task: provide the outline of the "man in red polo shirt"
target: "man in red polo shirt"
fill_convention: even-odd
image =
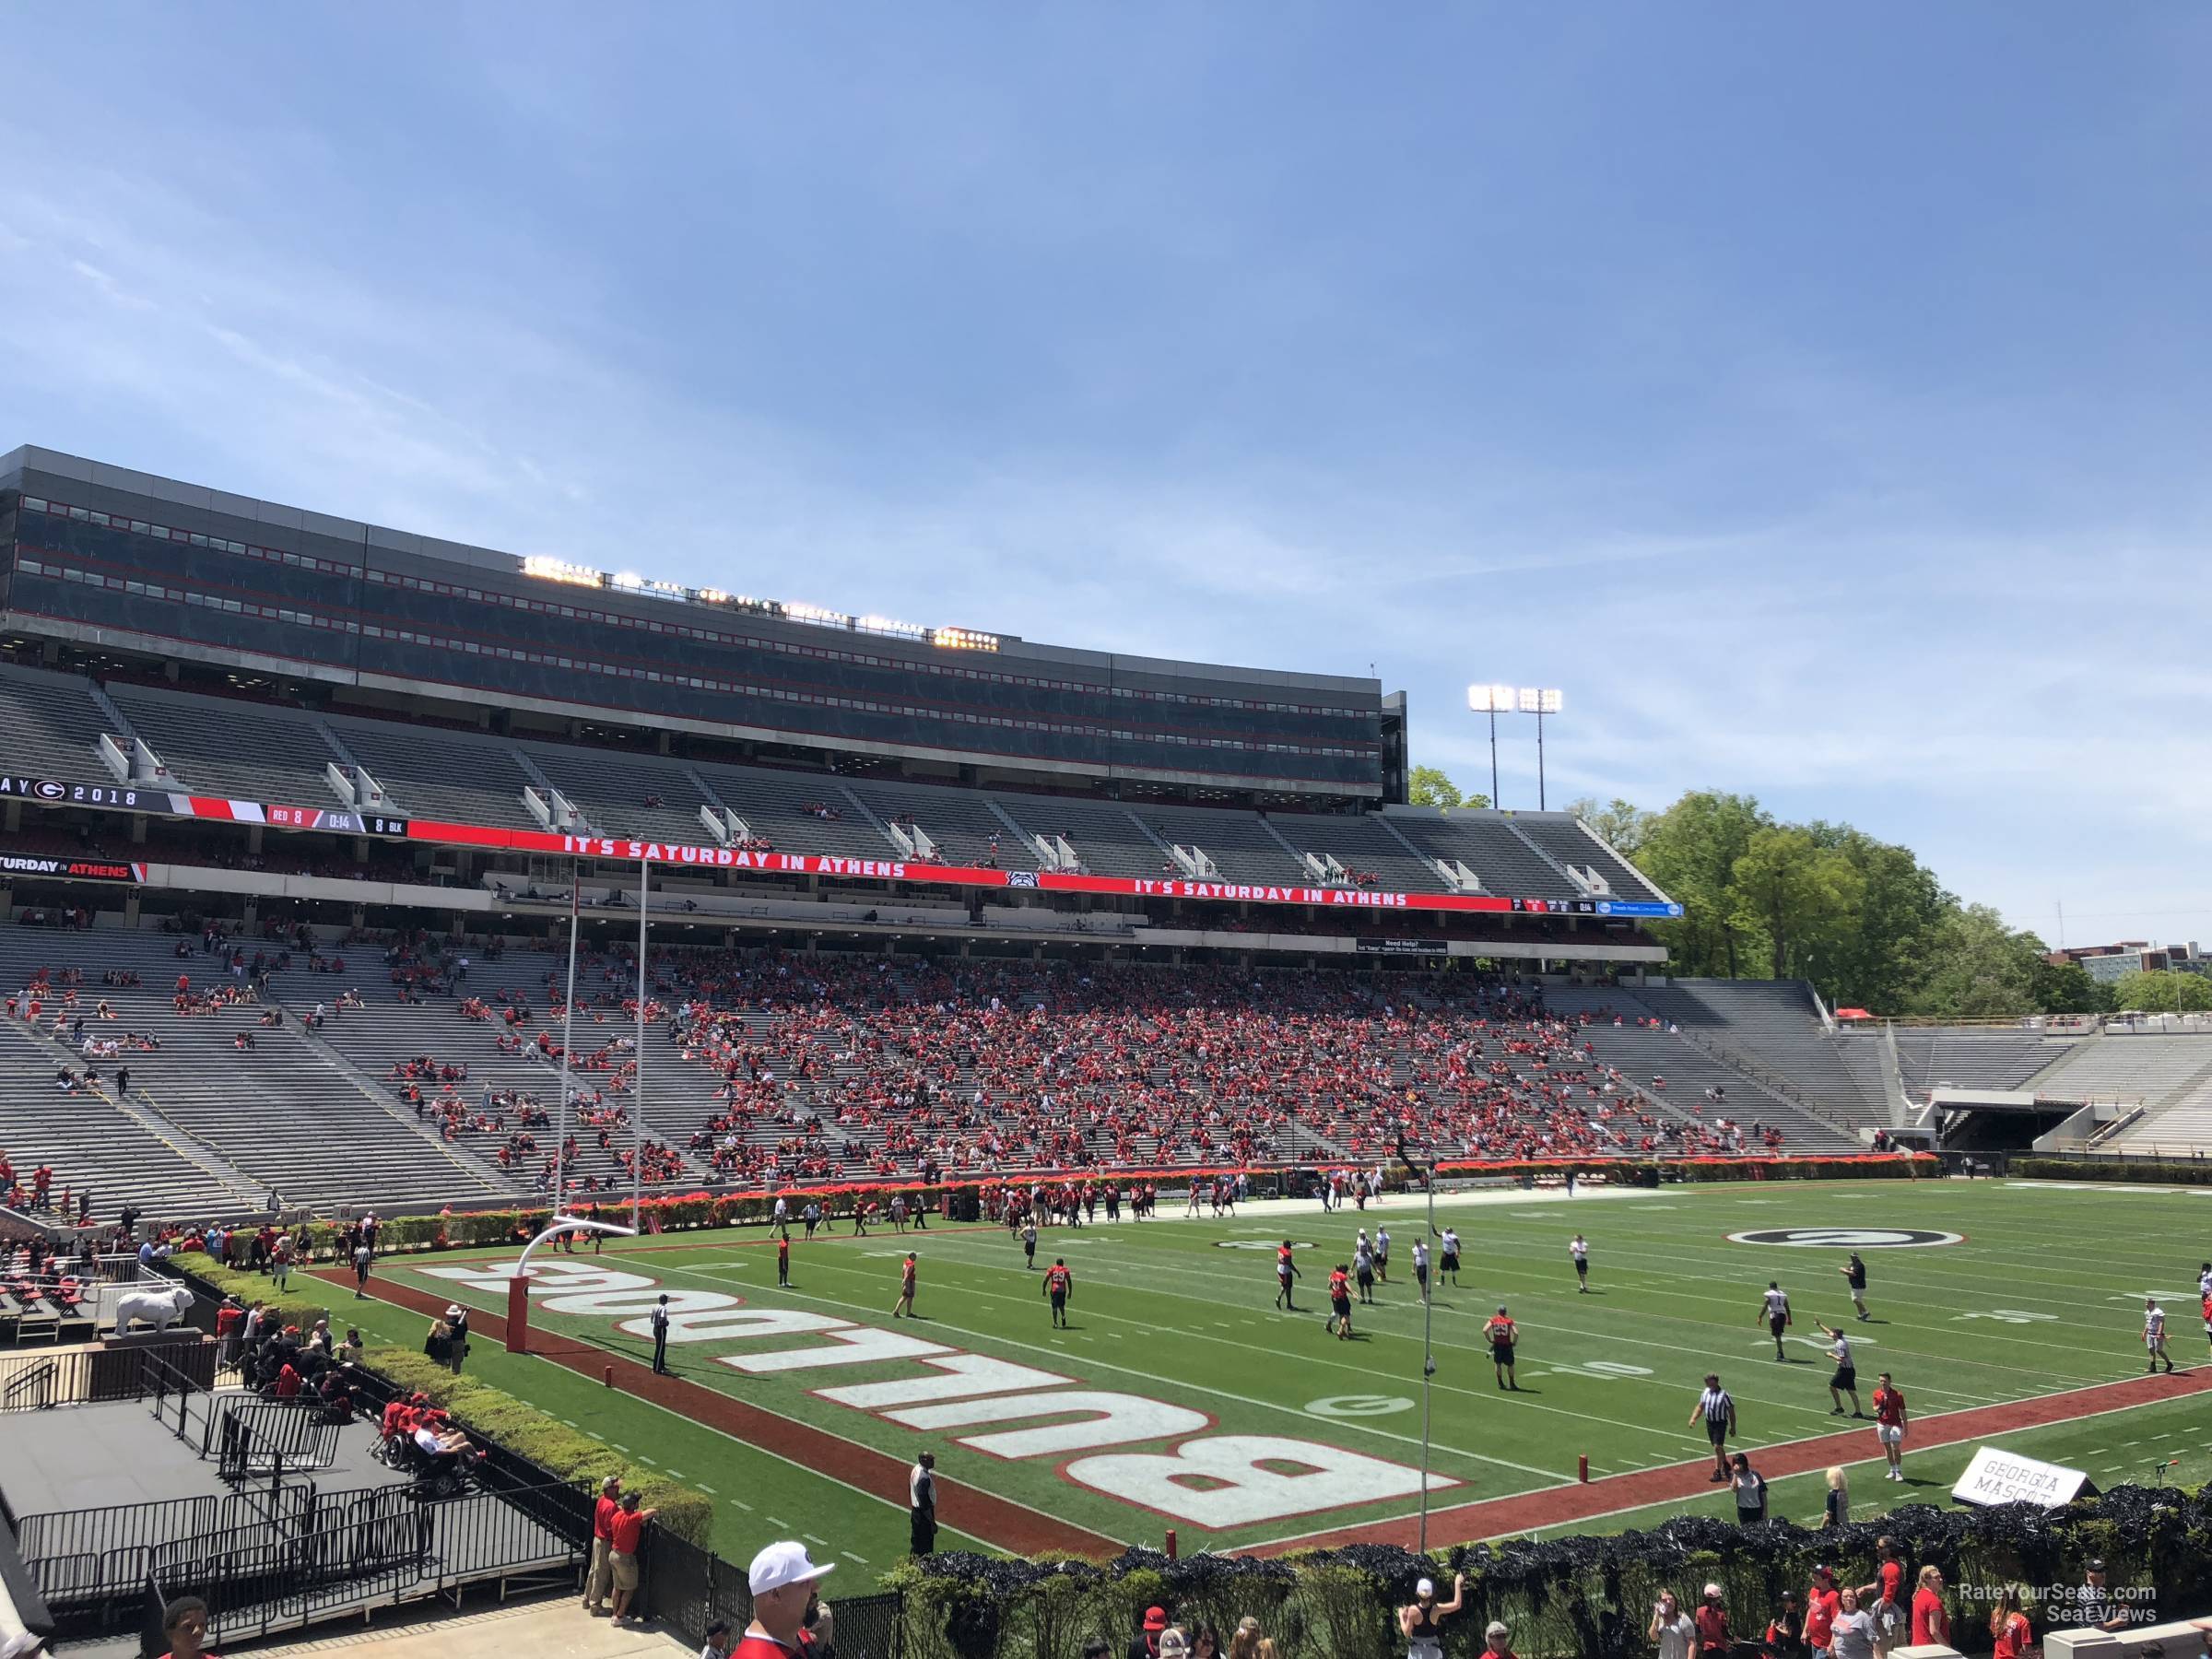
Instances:
[[[619,1508],[620,1477],[610,1475],[603,1479],[594,1508],[594,1534],[589,1570],[586,1580],[583,1606],[586,1613],[596,1614],[602,1611],[611,1586],[611,1569],[609,1563],[613,1520]]]
[[[831,1570],[831,1564],[812,1564],[803,1545],[794,1540],[769,1545],[754,1558],[747,1575],[753,1601],[753,1619],[730,1659],[792,1659],[801,1652],[800,1634],[817,1583]]]
[[[638,1556],[645,1526],[657,1513],[657,1509],[641,1509],[639,1493],[635,1490],[625,1491],[611,1520],[608,1559],[615,1588],[612,1608],[613,1622],[620,1623],[629,1617],[629,1606],[641,1580]]]

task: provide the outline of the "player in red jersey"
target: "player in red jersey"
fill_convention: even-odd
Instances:
[[[1495,1315],[1486,1322],[1483,1333],[1491,1348],[1499,1388],[1518,1391],[1517,1381],[1514,1376],[1515,1354],[1518,1337],[1517,1327],[1509,1315],[1505,1306],[1500,1304]]]
[[[1056,1328],[1066,1328],[1066,1307],[1072,1289],[1072,1274],[1065,1265],[1064,1258],[1056,1258],[1053,1265],[1047,1269],[1043,1277],[1043,1292],[1050,1300],[1053,1325]]]
[[[1348,1339],[1352,1334],[1351,1293],[1349,1274],[1345,1265],[1340,1264],[1330,1273],[1328,1284],[1332,1312],[1324,1323],[1324,1329],[1333,1332],[1341,1339]]]
[[[903,1261],[901,1270],[901,1290],[891,1317],[900,1317],[902,1312],[908,1317],[913,1317],[913,1305],[918,1276],[918,1265],[915,1253],[909,1251]]]
[[[1277,1269],[1279,1288],[1275,1306],[1280,1309],[1297,1312],[1292,1296],[1293,1281],[1301,1276],[1294,1265],[1292,1241],[1285,1240],[1277,1250]]]
[[[2212,1348],[2212,1290],[2203,1294],[2200,1310],[2204,1320],[2208,1347]]]
[[[1894,1385],[1889,1372],[1879,1373],[1877,1386],[1873,1395],[1877,1438],[1888,1458],[1887,1479],[1901,1482],[1901,1447],[1908,1423],[1908,1413],[1904,1396]]]

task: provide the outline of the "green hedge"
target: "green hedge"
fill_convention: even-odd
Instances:
[[[175,1265],[221,1294],[234,1294],[248,1307],[258,1300],[274,1308],[283,1324],[295,1324],[305,1334],[321,1318],[331,1317],[335,1334],[343,1336],[344,1324],[331,1315],[326,1298],[330,1287],[295,1271],[290,1289],[279,1293],[271,1276],[220,1265],[198,1251],[174,1257]]]
[[[2007,1174],[2030,1179],[2180,1185],[2212,1185],[2212,1162],[2162,1162],[2115,1159],[2100,1160],[2013,1157],[2007,1161]]]
[[[540,1409],[475,1376],[458,1376],[421,1353],[392,1345],[368,1348],[361,1368],[403,1392],[423,1394],[467,1429],[563,1478],[583,1478],[594,1487],[609,1474],[640,1491],[644,1507],[659,1509],[658,1524],[672,1534],[706,1548],[710,1544],[713,1520],[712,1499],[656,1472],[640,1471],[606,1444],[556,1422]]]
[[[1990,1652],[1987,1593],[2006,1584],[2022,1586],[2038,1634],[2074,1622],[2065,1592],[2082,1583],[2086,1560],[2105,1558],[2115,1590],[2156,1587],[2159,1618],[2194,1618],[2212,1607],[2212,1492],[2124,1487],[2047,1513],[2024,1504],[1984,1510],[1910,1505],[1877,1521],[1814,1530],[1785,1522],[1747,1529],[1713,1517],[1683,1517],[1647,1533],[1510,1540],[1418,1556],[1393,1546],[1362,1544],[1267,1559],[1197,1555],[1171,1562],[1158,1552],[1134,1548],[1113,1561],[999,1559],[959,1553],[900,1562],[886,1581],[902,1594],[900,1651],[906,1659],[1076,1659],[1093,1635],[1123,1653],[1147,1606],[1162,1605],[1178,1622],[1213,1625],[1226,1638],[1243,1616],[1256,1617],[1285,1659],[1397,1659],[1406,1650],[1391,1619],[1419,1577],[1466,1574],[1466,1607],[1441,1627],[1446,1659],[1477,1659],[1488,1620],[1503,1620],[1523,1659],[1647,1659],[1650,1609],[1665,1588],[1694,1606],[1703,1583],[1718,1583],[1739,1645],[1756,1640],[1786,1588],[1803,1596],[1816,1562],[1835,1566],[1841,1583],[1865,1584],[1876,1577],[1878,1538],[1894,1536],[1912,1575],[1925,1563],[1942,1569],[1955,1645],[1969,1654]]]

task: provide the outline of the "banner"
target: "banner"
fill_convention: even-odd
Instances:
[[[143,864],[93,859],[78,859],[0,853],[0,876],[24,876],[47,877],[64,879],[135,884],[144,881],[146,867]]]
[[[1417,939],[1358,937],[1354,942],[1355,953],[1400,956],[1448,954],[1448,946],[1443,940],[1425,941]]]
[[[513,830],[200,795],[135,786],[66,783],[26,777],[0,777],[0,794],[58,806],[77,805],[192,818],[475,848],[776,875],[804,875],[849,879],[1336,909],[1624,918],[1680,916],[1679,904],[1601,899],[1514,898],[1488,894],[1397,892],[1372,888],[1241,883],[1173,877],[1138,878],[941,865],[916,860],[761,852],[631,838]],[[1379,945],[1364,941],[1359,947],[1433,953],[1434,947],[1415,940]]]

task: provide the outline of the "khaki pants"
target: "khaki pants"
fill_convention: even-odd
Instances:
[[[612,1591],[612,1571],[610,1557],[610,1540],[594,1536],[585,1588],[584,1606],[588,1608],[603,1604]]]

